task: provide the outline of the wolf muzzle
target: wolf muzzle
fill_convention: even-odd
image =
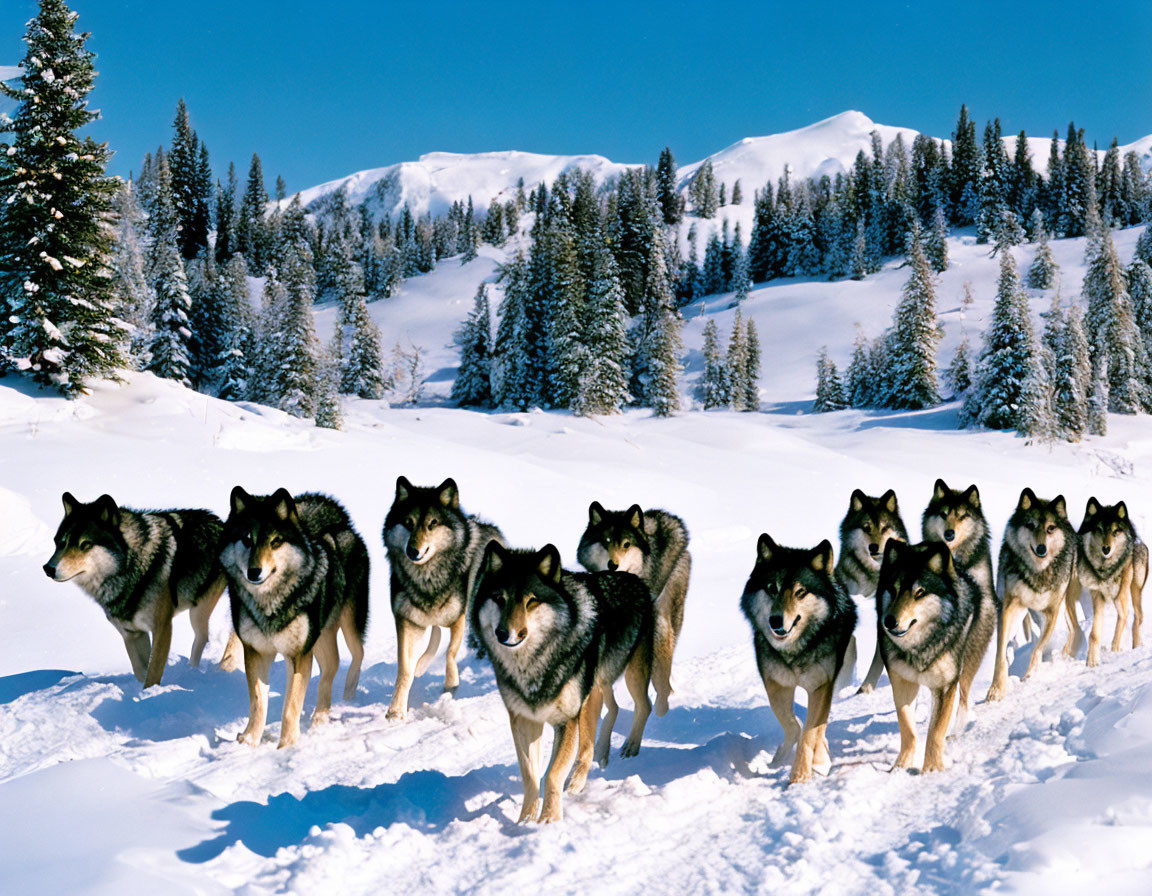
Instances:
[[[955,538],[956,534],[954,529],[946,529],[943,533],[944,538],[946,542],[952,542]]]
[[[1047,552],[1047,546],[1043,544],[1038,544],[1033,547],[1034,552],[1038,557],[1042,557],[1046,556]]]
[[[56,575],[56,567],[49,562],[43,565],[42,569],[49,578],[55,579]]]
[[[898,621],[892,614],[888,614],[883,618],[883,623],[886,630],[892,637],[899,638],[907,634],[910,629],[914,626],[917,620],[913,619],[905,629],[898,629]]]

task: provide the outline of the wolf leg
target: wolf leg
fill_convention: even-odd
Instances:
[[[1101,634],[1103,610],[1106,605],[1105,599],[1093,589],[1090,589],[1093,609],[1093,616],[1089,636],[1087,665],[1093,667],[1099,664]]]
[[[807,716],[800,739],[790,777],[790,783],[803,783],[811,778],[814,760],[824,741],[833,693],[833,682],[828,683],[814,689],[809,695]]]
[[[1081,585],[1077,575],[1074,571],[1065,591],[1064,600],[1069,635],[1063,650],[1064,655],[1072,659],[1076,657],[1084,642],[1084,636],[1077,617],[1077,606],[1081,593]]]
[[[1033,652],[1023,678],[1027,680],[1041,660],[1044,651],[1054,631],[1060,612],[1060,604],[1056,603],[1043,612],[1045,623],[1039,639],[1034,646]]]
[[[562,820],[562,804],[563,786],[576,756],[578,739],[578,722],[574,719],[555,727],[552,757],[545,775],[544,800],[539,819],[542,824]]]
[[[448,693],[454,693],[459,685],[459,674],[457,662],[457,656],[464,639],[466,624],[466,614],[462,613],[460,617],[450,628],[450,638],[446,654],[446,667],[444,691]]]
[[[932,714],[929,725],[924,764],[922,768],[923,772],[944,771],[944,757],[945,741],[955,701],[957,682],[953,681],[941,690],[933,692],[933,703]]]
[[[150,639],[147,632],[121,632],[129,659],[133,669],[133,673],[139,682],[143,683],[146,677],[151,649]]]
[[[766,677],[764,682],[770,705],[784,732],[784,738],[774,755],[770,765],[774,768],[781,767],[800,738],[802,728],[794,712],[795,687],[782,685]]]
[[[286,658],[287,676],[283,708],[281,730],[278,749],[289,747],[297,741],[300,731],[300,719],[305,695],[311,674],[313,659],[312,651],[298,656]]]
[[[1140,551],[1141,545],[1137,545],[1132,562],[1132,576],[1130,586],[1130,593],[1133,612],[1132,637],[1134,649],[1140,647],[1142,642],[1142,626],[1143,622],[1142,593],[1147,573],[1147,554]]]
[[[889,673],[900,732],[901,741],[900,749],[892,770],[909,768],[913,759],[916,748],[916,737],[914,713],[914,702],[919,689],[919,683],[904,679],[898,675],[893,675],[890,669]]]
[[[665,715],[669,707],[669,698],[672,692],[670,677],[673,651],[675,642],[670,620],[667,618],[666,611],[658,605],[656,617],[654,621],[652,651],[653,655],[652,672],[652,681],[656,691],[655,712],[659,717]]]
[[[194,640],[190,655],[190,663],[194,668],[198,668],[201,660],[204,648],[207,644],[209,636],[209,620],[223,592],[225,585],[224,575],[220,575],[217,579],[211,582],[195,604],[189,608],[189,616],[194,635]]]
[[[416,664],[415,657],[417,647],[426,630],[401,616],[395,616],[398,648],[398,668],[394,694],[385,718],[392,719],[403,719],[407,711],[409,694],[413,681]]]
[[[1008,665],[1006,653],[1009,633],[1013,632],[1021,614],[1024,614],[1024,609],[1019,603],[1013,590],[1008,590],[1004,596],[1003,603],[997,619],[997,646],[992,684],[985,698],[987,702],[999,701],[1006,695],[1008,686]]]
[[[1111,649],[1114,653],[1122,650],[1122,636],[1131,611],[1131,600],[1132,564],[1130,560],[1123,574],[1115,603],[1117,608],[1117,621]]]
[[[629,735],[621,749],[620,755],[626,759],[635,756],[640,750],[643,732],[650,714],[652,705],[649,698],[648,688],[652,673],[652,656],[650,644],[640,643],[634,652],[625,669],[624,678],[628,689],[634,703],[634,719]]]
[[[877,644],[875,650],[873,659],[864,681],[857,693],[864,694],[872,692],[878,684],[881,674],[884,670],[884,664],[880,649],[879,638],[878,634]]]
[[[364,654],[363,640],[355,623],[355,611],[353,607],[347,605],[340,615],[339,622],[340,628],[350,652],[351,658],[346,677],[343,696],[345,702],[351,702],[355,697]]]
[[[526,718],[509,713],[510,724],[523,783],[524,797],[518,823],[523,823],[535,818],[539,797],[539,753],[538,746],[542,733],[542,724]]]
[[[250,705],[250,714],[247,726],[238,737],[239,742],[255,746],[260,742],[266,722],[268,705],[269,673],[275,654],[261,654],[247,644],[243,644],[244,666],[248,686]]]
[[[229,637],[224,651],[218,663],[218,667],[225,672],[231,672],[241,669],[243,664],[243,646],[235,631],[229,633]]]
[[[600,729],[595,751],[595,759],[602,769],[608,765],[610,755],[611,736],[619,709],[614,697],[612,684],[604,684],[603,689],[603,700],[606,711],[604,718],[600,725]]]
[[[567,787],[569,792],[578,793],[583,790],[594,758],[594,747],[596,728],[603,702],[603,692],[601,684],[595,684],[582,707],[579,719],[579,745],[577,761]]]
[[[336,625],[332,625],[323,631],[316,643],[314,651],[320,670],[316,705],[310,721],[311,726],[323,723],[328,720],[332,699],[332,691],[335,676],[339,667],[339,655]]]
[[[154,621],[152,650],[143,687],[147,688],[160,683],[167,661],[171,646],[172,620],[175,608],[170,587],[164,586],[156,600]]]

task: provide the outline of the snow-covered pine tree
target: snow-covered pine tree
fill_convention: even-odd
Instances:
[[[759,388],[759,382],[761,371],[761,349],[757,331],[754,321],[751,317],[747,320],[746,337],[746,358],[744,411],[760,411]]]
[[[278,364],[273,372],[272,387],[272,398],[279,409],[298,417],[314,416],[317,398],[318,346],[314,328],[312,310],[315,295],[314,273],[305,260],[294,257],[289,259],[285,275],[286,303],[283,320],[282,341],[276,352]]]
[[[1047,233],[1042,220],[1035,222],[1034,240],[1037,244],[1036,253],[1028,272],[1027,285],[1034,289],[1048,289],[1055,285],[1058,268],[1052,254]]]
[[[1147,225],[1138,238],[1135,250],[1135,256],[1143,261],[1150,266],[1152,266],[1152,225]]]
[[[528,299],[528,279],[527,263],[523,255],[519,254],[504,267],[500,276],[505,283],[505,292],[498,311],[499,320],[493,350],[492,385],[494,403],[497,407],[518,410],[526,409],[537,387],[531,382],[528,355],[526,303]]]
[[[729,381],[729,405],[734,410],[746,410],[746,402],[749,391],[749,386],[747,381],[748,367],[747,335],[744,324],[741,307],[737,306],[733,322],[733,326],[729,341],[726,359]]]
[[[537,306],[548,336],[544,349],[545,399],[555,408],[570,408],[578,392],[580,376],[586,365],[588,352],[585,342],[585,295],[587,288],[582,275],[577,237],[567,209],[563,204],[563,191],[554,191],[549,221],[540,234],[533,250],[542,280],[538,288]]]
[[[190,355],[191,332],[189,319],[191,302],[184,266],[176,245],[170,242],[154,248],[153,284],[156,296],[152,316],[152,341],[149,347],[150,358],[146,369],[163,378],[171,379],[186,386],[191,386],[192,361]]]
[[[354,394],[361,398],[378,400],[383,397],[385,381],[380,333],[368,310],[359,266],[350,262],[338,285],[341,301],[345,333],[341,344],[347,342],[347,356],[337,359],[340,363],[339,391],[344,394]]]
[[[217,263],[222,265],[227,263],[237,249],[235,245],[236,209],[235,205],[238,185],[235,164],[230,162],[226,182],[222,185],[218,180],[215,207],[215,224],[216,234],[214,247]]]
[[[232,401],[244,400],[249,397],[252,374],[250,357],[253,353],[254,323],[247,282],[247,269],[243,256],[236,252],[224,267],[218,279],[218,293],[222,317],[225,327],[221,343],[221,352],[218,362],[220,381],[219,398]]]
[[[1025,242],[1026,235],[1016,215],[1011,209],[1003,208],[1000,212],[994,235],[994,254]]]
[[[492,371],[492,351],[491,318],[486,284],[481,283],[475,296],[473,308],[454,336],[454,340],[460,351],[460,365],[451,390],[451,398],[460,407],[488,407],[492,405],[491,375]]]
[[[123,184],[113,197],[113,213],[115,221],[115,234],[110,265],[113,277],[112,290],[112,310],[114,315],[129,326],[128,360],[136,368],[142,370],[148,359],[148,346],[151,341],[150,321],[155,295],[145,273],[145,262],[141,236],[144,218],[133,188],[133,183],[129,181]]]
[[[829,359],[826,345],[820,349],[817,358],[817,379],[816,396],[813,406],[814,413],[822,413],[841,410],[847,406],[842,383],[835,363]]]
[[[1092,374],[1087,343],[1082,326],[1078,308],[1074,305],[1065,316],[1055,363],[1055,374],[1053,380],[1055,427],[1056,433],[1065,440],[1075,442],[1080,440],[1087,427],[1087,400]]]
[[[20,88],[0,82],[0,93],[18,104],[14,117],[0,130],[6,142],[0,143],[0,173],[6,185],[0,234],[0,352],[14,358],[28,358],[36,381],[54,385],[71,398],[82,392],[90,380],[111,375],[125,363],[123,349],[128,340],[127,326],[112,311],[115,300],[110,265],[112,248],[109,221],[115,182],[104,175],[109,153],[106,145],[75,133],[99,117],[86,102],[94,81],[93,54],[85,48],[86,34],[74,32],[77,15],[61,0],[41,0],[37,14],[28,22]]]
[[[710,318],[705,325],[703,335],[703,351],[705,366],[698,387],[698,396],[705,410],[728,407],[730,391],[728,371],[722,352],[718,330],[714,319]]]
[[[1110,232],[1106,227],[1089,234],[1088,267],[1083,283],[1082,292],[1088,304],[1085,327],[1094,367],[1097,353],[1104,352],[1109,380],[1110,411],[1134,415],[1146,405],[1145,383],[1147,366],[1143,344],[1137,332],[1135,319],[1125,277],[1117,256]]]
[[[934,214],[932,226],[926,235],[924,243],[924,252],[931,266],[932,270],[938,273],[945,271],[948,267],[947,236],[947,222],[943,210],[937,206]]]
[[[177,230],[177,245],[184,259],[190,260],[207,247],[209,224],[209,196],[203,192],[205,186],[201,181],[201,145],[197,135],[191,128],[185,103],[182,97],[178,102],[175,119],[173,123],[173,138],[168,158],[171,173],[172,199],[178,223]]]
[[[872,405],[872,385],[868,355],[867,341],[860,324],[856,323],[856,334],[852,356],[846,372],[845,397],[849,406],[855,408],[864,408]]]
[[[318,427],[338,430],[343,428],[344,420],[339,384],[341,379],[341,361],[330,348],[323,352],[318,360],[318,366],[316,388],[317,394],[315,416],[315,422]]]
[[[858,220],[856,226],[856,234],[852,246],[851,256],[849,264],[849,272],[852,280],[863,280],[871,270],[871,264],[864,225],[862,220]]]
[[[914,223],[909,240],[907,264],[911,271],[894,314],[893,324],[888,336],[891,383],[888,406],[901,409],[923,409],[939,404],[936,354],[940,336],[935,307],[935,292],[931,269],[923,252],[919,225]]]
[[[192,338],[189,345],[192,382],[198,390],[205,391],[204,387],[216,377],[216,365],[226,337],[227,326],[221,304],[220,286],[213,253],[205,253],[184,263],[191,302],[189,316]]]
[[[1108,359],[1105,352],[1098,351],[1091,367],[1091,374],[1087,404],[1086,427],[1089,435],[1106,436],[1108,427],[1107,414],[1110,403]]]
[[[252,374],[249,381],[248,399],[273,406],[277,401],[274,382],[279,373],[281,347],[284,343],[288,305],[288,295],[276,269],[272,266],[267,273],[261,299],[261,304],[252,342],[251,363]]]
[[[965,397],[972,385],[973,379],[969,342],[966,335],[957,347],[952,360],[945,373],[944,379],[946,384],[951,391],[954,399]]]
[[[1136,257],[1126,270],[1126,283],[1132,306],[1137,330],[1144,346],[1144,356],[1152,359],[1152,269],[1143,259]],[[1148,385],[1152,388],[1152,381]]]
[[[1048,311],[1043,313],[1044,325],[1041,341],[1042,346],[1049,352],[1048,359],[1051,365],[1048,370],[1051,381],[1055,384],[1055,370],[1054,366],[1061,352],[1061,345],[1066,327],[1063,303],[1058,292],[1053,297]]]
[[[615,260],[610,247],[605,246],[598,254],[594,276],[590,284],[586,336],[589,360],[580,378],[578,392],[572,408],[578,415],[587,416],[616,413],[628,399],[628,372],[625,367],[628,351],[627,323],[622,289]]]
[[[683,351],[682,318],[670,302],[665,304],[655,323],[648,362],[648,399],[656,416],[670,416],[680,409],[679,376],[682,369],[680,358]]]
[[[1022,386],[1021,395],[1021,405],[1017,427],[1018,434],[1030,443],[1050,444],[1056,436],[1057,429],[1052,382],[1049,375],[1055,363],[1047,346],[1042,342]]]
[[[661,152],[656,172],[657,198],[664,224],[670,226],[679,224],[681,217],[679,196],[677,188],[677,173],[675,160],[669,147],[665,147]]]
[[[272,239],[265,216],[265,209],[268,202],[268,196],[264,183],[261,159],[254,153],[251,162],[246,187],[237,216],[235,239],[236,250],[243,254],[251,270],[258,274],[264,273],[271,259]]]
[[[1035,341],[1027,304],[1012,253],[1002,252],[997,296],[992,317],[987,329],[973,388],[965,401],[961,414],[961,425],[980,425],[993,429],[1011,429],[1016,427],[1020,418],[1021,398],[1025,380],[1031,367],[1036,361]]]
[[[666,262],[664,240],[658,236],[651,244],[639,318],[632,335],[633,347],[631,389],[635,401],[640,405],[656,407],[658,402],[668,410],[661,415],[666,416],[679,408],[677,385],[682,347],[680,332],[680,317],[676,310]]]
[[[738,178],[734,183],[732,188],[730,202],[731,205],[741,205],[743,200],[743,194],[741,180]]]

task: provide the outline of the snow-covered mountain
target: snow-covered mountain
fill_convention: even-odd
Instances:
[[[466,201],[470,195],[477,210],[487,209],[493,199],[507,201],[522,178],[527,191],[542,182],[550,184],[562,173],[580,168],[591,172],[600,183],[636,164],[618,163],[599,155],[550,155],[513,151],[469,154],[435,152],[421,156],[419,160],[366,170],[301,191],[298,195],[305,207],[315,207],[317,202],[343,188],[353,206],[367,199],[378,213],[398,214],[406,202],[415,214],[442,214],[454,201]],[[850,110],[805,127],[773,135],[745,138],[715,153],[679,169],[681,189],[685,191],[699,167],[710,160],[718,181],[731,185],[739,179],[746,194],[781,177],[787,165],[795,179],[847,172],[859,151],[871,152],[871,132],[878,131],[885,146],[900,134],[908,148],[918,133],[915,129],[879,124],[860,111]],[[1038,171],[1046,175],[1051,137],[1035,136],[1028,138],[1033,164]],[[1122,155],[1131,149],[1138,153],[1146,170],[1152,170],[1152,134],[1120,148]],[[1003,138],[1010,156],[1015,151],[1015,134]]]

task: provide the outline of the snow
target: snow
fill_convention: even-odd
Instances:
[[[5,633],[0,670],[0,890],[7,892],[378,892],[503,891],[514,888],[609,892],[956,893],[988,888],[1017,893],[1145,892],[1151,863],[1146,847],[1152,815],[1152,648],[1106,653],[1098,669],[1057,657],[996,705],[976,704],[971,725],[949,742],[949,770],[929,777],[888,772],[899,740],[889,687],[859,697],[846,690],[832,707],[830,776],[795,788],[768,761],[781,736],[757,674],[739,598],[761,530],[796,546],[834,537],[851,489],[896,489],[912,529],[938,475],[955,485],[978,482],[993,530],[999,535],[1023,485],[1067,496],[1076,521],[1088,497],[1128,501],[1138,528],[1152,527],[1152,445],[1147,418],[1111,418],[1107,438],[1033,449],[1011,434],[955,431],[956,404],[922,412],[810,414],[816,349],[825,344],[843,368],[858,319],[871,336],[887,325],[907,272],[895,262],[862,282],[780,281],[752,291],[742,310],[757,322],[764,354],[763,414],[694,411],[661,421],[644,410],[592,420],[556,413],[476,413],[441,407],[390,409],[381,402],[347,400],[345,432],[322,430],[270,408],[217,401],[142,373],[70,403],[12,377],[0,381],[0,623]],[[498,523],[515,545],[557,544],[570,564],[589,504],[665,506],[683,516],[691,529],[694,566],[669,715],[651,719],[640,756],[594,771],[583,794],[566,800],[563,824],[518,828],[519,782],[507,719],[489,667],[465,652],[456,698],[440,695],[440,661],[414,687],[410,717],[399,724],[384,719],[396,671],[386,565],[378,531],[400,473],[419,483],[456,478],[465,507]],[[142,694],[115,632],[85,594],[43,576],[64,489],[87,501],[106,491],[128,506],[207,506],[222,514],[237,482],[254,491],[323,489],[343,500],[368,544],[372,561],[372,616],[358,701],[335,706],[332,722],[285,751],[236,745],[248,709],[243,674],[186,666],[192,633],[185,617],[175,620],[172,657],[162,686]],[[369,308],[386,339],[424,346],[432,396],[446,394],[457,362],[450,335],[467,313],[478,282],[493,279],[507,252],[484,246],[473,262],[450,259]],[[998,262],[966,235],[949,241],[951,268],[937,281],[945,363],[965,327],[975,346],[994,297]],[[730,295],[686,308],[687,389],[699,374],[703,323],[714,315],[725,340],[731,327]],[[1083,239],[1052,242],[1066,298],[1076,295],[1082,275]],[[872,658],[874,613],[862,602],[857,679]],[[229,622],[223,605],[216,613],[208,659],[220,656]],[[1115,234],[1121,260],[1130,260],[1139,228]],[[283,665],[273,671],[272,734],[277,730]],[[991,680],[991,651],[975,684],[979,701]],[[326,339],[336,309],[317,310],[318,333]],[[958,298],[967,280],[977,300],[962,316]],[[1029,655],[1023,648],[1011,664],[1019,676]],[[1023,269],[1033,249],[1013,250]],[[920,700],[921,744],[929,708]]]

